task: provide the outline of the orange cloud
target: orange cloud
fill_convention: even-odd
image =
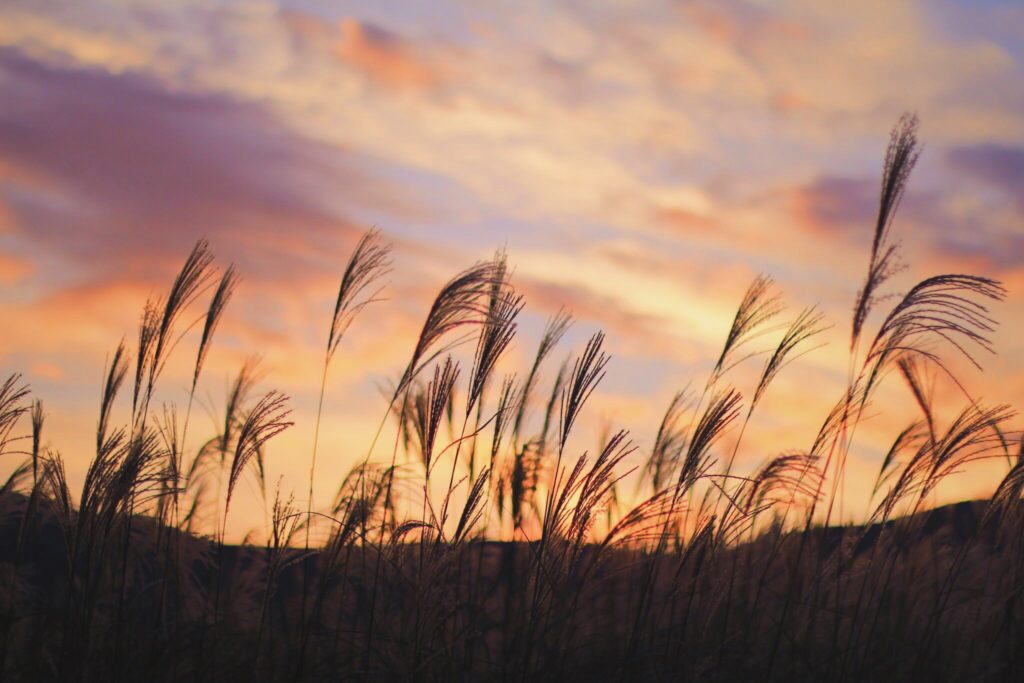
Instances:
[[[808,109],[811,105],[810,101],[801,94],[791,91],[786,91],[776,94],[771,98],[769,103],[771,108],[778,113],[783,114],[789,114]]]
[[[32,357],[36,353],[67,353],[80,357],[97,351],[102,352],[115,345],[119,337],[134,330],[139,314],[146,299],[154,290],[150,285],[137,281],[103,281],[68,287],[29,301],[0,306],[0,314],[4,319],[20,321],[5,338],[8,351],[20,351]],[[58,331],[75,330],[71,336]]]
[[[708,233],[724,229],[722,223],[714,218],[685,209],[674,207],[659,207],[654,210],[654,218],[657,223],[673,233],[685,236],[706,236]]]
[[[758,7],[742,2],[720,2],[716,4],[689,4],[683,10],[691,20],[710,37],[722,43],[737,46],[748,45],[751,41],[768,36],[791,40],[805,39],[810,33],[810,29],[805,23],[780,17]]]
[[[428,66],[410,45],[395,34],[373,25],[346,17],[339,25],[340,38],[334,52],[341,60],[357,68],[373,82],[393,89],[425,89],[436,84],[439,79],[437,73]]]
[[[28,261],[16,258],[12,256],[0,253],[0,283],[7,284],[15,284],[23,279],[33,271],[32,265]],[[2,230],[2,205],[0,205],[0,233]]]
[[[332,37],[332,30],[330,25],[321,19],[301,11],[286,10],[281,13],[282,21],[292,36],[301,44],[312,44],[327,40]]]
[[[63,379],[65,375],[64,371],[60,366],[50,362],[40,361],[32,365],[30,371],[32,375],[42,378],[55,381]]]

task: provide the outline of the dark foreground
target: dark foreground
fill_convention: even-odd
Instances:
[[[528,680],[1002,680],[1023,666],[1021,527],[1016,518],[994,517],[984,502],[963,503],[878,526],[787,532],[770,530],[736,548],[714,551],[712,535],[660,550],[621,547],[605,553],[589,545],[559,553],[530,544],[472,542],[460,544],[392,543],[380,553],[353,542],[305,556],[297,550],[219,545],[207,539],[158,529],[149,517],[133,520],[131,553],[92,555],[80,547],[73,568],[63,529],[48,500],[32,501],[36,512],[26,524],[27,497],[8,493],[2,500],[0,632],[5,680]],[[177,556],[175,568],[157,560]]]

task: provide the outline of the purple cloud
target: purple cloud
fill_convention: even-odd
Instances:
[[[877,209],[877,183],[869,180],[829,176],[824,176],[807,185],[796,189],[793,195],[795,210],[811,224],[812,228],[829,232],[839,232],[846,236],[855,235],[866,232],[874,220]]]
[[[1024,200],[1021,193],[1024,188],[1024,147],[1004,145],[993,143],[953,148],[946,157],[955,170],[971,175],[1018,199],[1019,205],[1024,209]]]
[[[288,130],[259,107],[219,95],[176,92],[151,79],[139,75],[57,67],[36,62],[13,51],[1,51],[0,60],[0,168],[9,169],[0,180],[0,202],[7,206],[20,239],[104,271],[130,263],[141,273],[168,258],[175,260],[200,236],[211,237],[215,246],[240,245],[232,256],[268,275],[294,274],[300,263],[350,237],[359,222],[326,205],[340,196],[353,198],[353,206],[378,207],[402,195],[362,170],[373,163],[356,155],[309,141]]]

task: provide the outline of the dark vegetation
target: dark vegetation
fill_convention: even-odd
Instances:
[[[784,310],[769,278],[757,278],[742,300],[720,355],[703,387],[674,397],[627,493],[625,461],[637,451],[624,432],[605,434],[597,454],[580,453],[569,438],[608,362],[599,333],[547,380],[552,355],[572,320],[563,312],[552,318],[525,373],[496,376],[523,306],[501,255],[458,274],[436,296],[404,368],[391,388],[377,435],[322,511],[279,491],[268,495],[263,466],[266,443],[291,425],[285,395],[256,393],[256,366],[246,363],[229,389],[219,433],[190,448],[189,418],[208,349],[238,280],[233,267],[216,276],[206,243],[197,244],[166,296],[146,304],[134,350],[118,345],[105,372],[92,462],[79,491],[71,492],[60,453],[44,447],[44,409],[15,374],[0,387],[0,453],[21,461],[0,491],[0,671],[7,680],[684,680],[978,680],[1007,678],[1024,667],[1024,513],[1020,504],[1024,456],[1004,426],[1013,414],[1008,406],[987,406],[964,391],[964,409],[946,425],[932,409],[927,378],[951,372],[946,356],[991,351],[989,304],[1005,295],[1000,283],[984,277],[952,273],[926,278],[904,294],[881,296],[884,284],[901,266],[890,226],[918,152],[915,119],[903,118],[894,130],[887,152],[867,274],[854,304],[848,382],[809,446],[770,457],[752,474],[733,471],[743,433],[770,385],[787,364],[814,345],[825,322],[813,307],[777,326]],[[920,415],[895,437],[880,469],[869,520],[859,526],[839,526],[840,484],[858,427],[883,381],[903,381]],[[391,266],[389,249],[373,231],[360,240],[343,275],[325,349],[321,398],[329,386],[329,367],[350,324],[378,298],[380,278]],[[198,329],[191,389],[183,414],[152,399],[168,356],[178,345],[184,312],[205,296],[208,306]],[[976,460],[1005,458],[1008,471],[990,500],[927,510],[928,498],[942,480]],[[269,501],[266,544],[228,545],[224,536],[233,498],[242,477],[252,477]],[[762,362],[759,380],[746,398],[729,383],[730,371],[742,363]],[[748,354],[749,341],[768,331],[777,341],[760,362]],[[314,446],[308,499],[319,480]],[[721,448],[726,432],[738,437],[732,449]]]

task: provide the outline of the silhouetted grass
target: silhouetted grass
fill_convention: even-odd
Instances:
[[[1009,406],[986,406],[966,393],[963,410],[947,425],[934,412],[927,383],[935,372],[953,376],[945,355],[992,351],[989,305],[1006,294],[994,279],[966,274],[933,275],[912,286],[872,328],[871,313],[885,300],[880,291],[901,263],[890,235],[893,217],[917,156],[916,119],[905,116],[896,127],[885,158],[879,208],[865,282],[854,303],[847,384],[808,448],[776,451],[749,474],[733,471],[747,426],[780,372],[811,347],[827,325],[814,307],[775,327],[785,310],[770,278],[759,275],[742,299],[720,354],[699,393],[681,389],[663,414],[650,451],[640,453],[625,431],[608,431],[595,455],[575,451],[571,437],[610,360],[598,332],[545,383],[545,365],[572,322],[565,310],[550,319],[526,374],[495,377],[523,309],[503,252],[458,274],[441,288],[382,409],[381,425],[325,510],[313,508],[318,438],[330,364],[358,313],[380,299],[379,278],[391,268],[390,249],[375,231],[363,236],[344,270],[327,336],[306,501],[298,501],[279,485],[269,503],[263,456],[271,439],[291,426],[286,396],[272,390],[256,398],[257,363],[246,361],[228,391],[219,431],[190,449],[188,435],[192,403],[217,326],[239,281],[232,265],[217,277],[208,244],[197,244],[166,295],[144,306],[133,361],[124,341],[117,346],[104,375],[93,457],[79,492],[71,491],[61,454],[44,448],[45,411],[16,374],[0,385],[0,455],[17,463],[0,491],[0,672],[9,680],[797,680],[1000,679],[1022,669],[1024,569],[1024,439],[1012,455]],[[921,416],[897,433],[880,467],[865,525],[841,527],[841,484],[857,430],[881,384],[901,378]],[[181,427],[174,407],[151,405],[163,369],[182,336],[177,323],[210,290]],[[990,501],[926,510],[928,497],[944,479],[978,460],[1006,457],[1010,468]],[[239,481],[252,475],[270,514],[264,546],[225,543],[226,520]],[[751,360],[751,341],[781,331],[747,399],[729,382],[732,369]],[[114,406],[133,366],[129,421],[116,424]],[[631,474],[637,503],[625,506],[620,485]],[[475,350],[463,367],[458,347],[475,340]],[[726,433],[736,438],[730,451],[720,452]]]

